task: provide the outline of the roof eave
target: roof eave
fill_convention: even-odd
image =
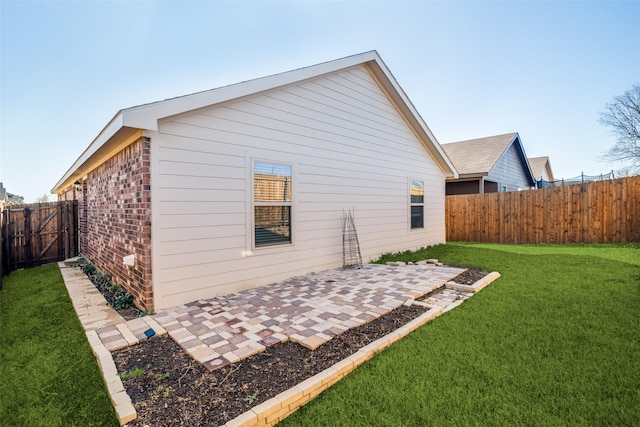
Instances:
[[[420,138],[424,146],[434,159],[446,177],[458,177],[458,172],[424,121],[375,50],[359,54],[311,66],[188,95],[120,110],[78,158],[53,188],[52,193],[58,193],[67,187],[72,178],[78,176],[79,170],[96,152],[122,129],[157,130],[159,121],[165,118],[273,89],[366,63],[373,74],[383,86],[395,104]]]
[[[69,182],[78,178],[81,174],[80,172],[83,166],[111,139],[125,128],[124,123],[123,111],[121,110],[115,115],[91,143],[76,160],[50,191],[55,194],[61,191],[68,186]]]
[[[554,179],[554,177],[550,162],[549,158],[547,156],[547,162],[546,160],[545,168],[547,169],[547,173],[550,180],[551,181],[555,180]]]
[[[486,176],[488,176],[488,172],[474,172],[472,173],[459,173],[455,178],[453,177],[447,177],[447,180],[453,180],[457,179],[461,180],[480,179]]]
[[[530,186],[535,186],[537,181],[534,176],[532,171],[522,143],[519,136],[519,133],[515,133],[512,139],[498,159],[494,164],[489,172],[498,164],[500,160],[512,145],[517,142],[516,147],[516,151],[523,167],[526,176]]]
[[[446,177],[457,177],[457,171],[439,143],[377,52],[374,50],[351,56],[286,72],[197,93],[141,106],[130,108],[123,111],[125,125],[142,129],[157,130],[158,123],[162,119],[202,108],[285,86],[351,67],[366,64],[374,76],[383,87],[415,131],[419,134],[425,147],[436,161]]]
[[[392,100],[403,116],[408,121],[410,126],[418,135],[424,146],[438,165],[447,179],[453,179],[458,178],[458,172],[453,163],[439,143],[437,139],[410,100],[380,56],[374,51],[375,57],[367,63],[369,69],[377,80],[386,90],[387,94]]]
[[[129,108],[122,111],[125,125],[141,129],[156,130],[160,120],[176,115],[240,98],[285,86],[374,60],[380,60],[375,50],[355,55],[298,69],[271,75],[191,94]]]

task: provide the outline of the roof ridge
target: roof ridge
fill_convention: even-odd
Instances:
[[[509,136],[511,136],[510,140],[511,139],[517,135],[518,135],[518,132],[509,132],[511,133],[507,133],[496,135],[494,135],[469,139],[456,141],[447,143],[441,143],[441,145],[448,145],[466,142],[470,142],[482,140],[487,140],[495,138],[499,138]]]

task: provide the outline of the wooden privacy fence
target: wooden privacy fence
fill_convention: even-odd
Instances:
[[[0,226],[2,245],[1,255],[2,261],[2,273],[7,274],[14,269],[26,268],[62,260],[77,255],[78,251],[78,206],[77,201],[61,201],[59,202],[8,206],[3,208],[0,221]]]
[[[466,195],[446,196],[446,214],[447,240],[452,241],[522,244],[529,243],[594,243],[640,241],[640,176],[528,191]]]

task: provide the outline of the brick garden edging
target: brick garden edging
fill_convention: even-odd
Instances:
[[[448,288],[454,289],[462,292],[466,292],[477,293],[500,276],[499,272],[491,272],[483,278],[477,281],[472,285],[466,285],[460,284],[453,282],[448,282],[444,285]]]
[[[73,305],[85,331],[92,350],[97,360],[120,424],[124,425],[138,416],[118,374],[110,349],[105,345],[96,330],[108,326],[114,327],[119,331],[126,342],[124,346],[136,344],[142,339],[137,332],[150,327],[160,336],[168,332],[149,316],[134,319],[134,330],[130,329],[121,316],[107,304],[103,297],[86,275],[74,267],[67,267],[62,261],[59,267]],[[443,313],[461,304],[462,300],[453,303],[446,307],[434,307],[422,302],[409,299],[405,304],[409,305],[416,304],[429,309],[417,318],[387,335],[367,345],[349,357],[242,414],[224,425],[227,427],[271,426],[282,420],[361,365],[392,344]],[[498,272],[493,272],[471,285],[462,285],[449,281],[444,286],[464,292],[476,293],[501,276]],[[109,342],[110,347],[117,342]]]
[[[442,313],[442,308],[432,308],[417,318],[391,333],[373,342],[362,348],[354,354],[306,380],[251,409],[225,424],[225,427],[271,426],[282,420],[365,362],[374,357],[374,355],[410,333]],[[416,301],[411,302],[417,305],[425,305]]]
[[[58,265],[74,308],[84,329],[93,353],[97,360],[102,375],[118,419],[121,426],[137,418],[137,414],[130,398],[126,391],[120,378],[117,374],[115,363],[110,352],[104,345],[96,333],[96,329],[107,326],[117,326],[124,324],[124,320],[116,311],[109,307],[106,301],[87,276],[76,267],[68,267],[62,261]]]
[[[448,310],[439,307],[432,308],[417,318],[387,335],[367,345],[351,356],[337,363],[323,371],[251,409],[225,424],[224,427],[261,427],[272,426],[281,421],[296,411],[302,406],[361,365],[389,346]],[[492,272],[472,285],[464,285],[463,292],[471,292],[476,293],[501,276],[498,272]],[[427,307],[428,305],[419,301],[408,300],[407,304],[414,304]]]

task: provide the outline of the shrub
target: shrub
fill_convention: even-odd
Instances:
[[[130,293],[125,290],[120,286],[116,286],[113,292],[114,296],[113,297],[112,305],[115,310],[119,310],[123,309],[128,308],[132,305],[133,301],[133,297]]]
[[[113,283],[111,275],[105,274],[97,270],[97,269],[93,264],[89,263],[80,268],[85,273],[100,292],[104,294],[107,301],[115,310],[120,310],[128,308],[133,305],[133,296],[118,284]]]

